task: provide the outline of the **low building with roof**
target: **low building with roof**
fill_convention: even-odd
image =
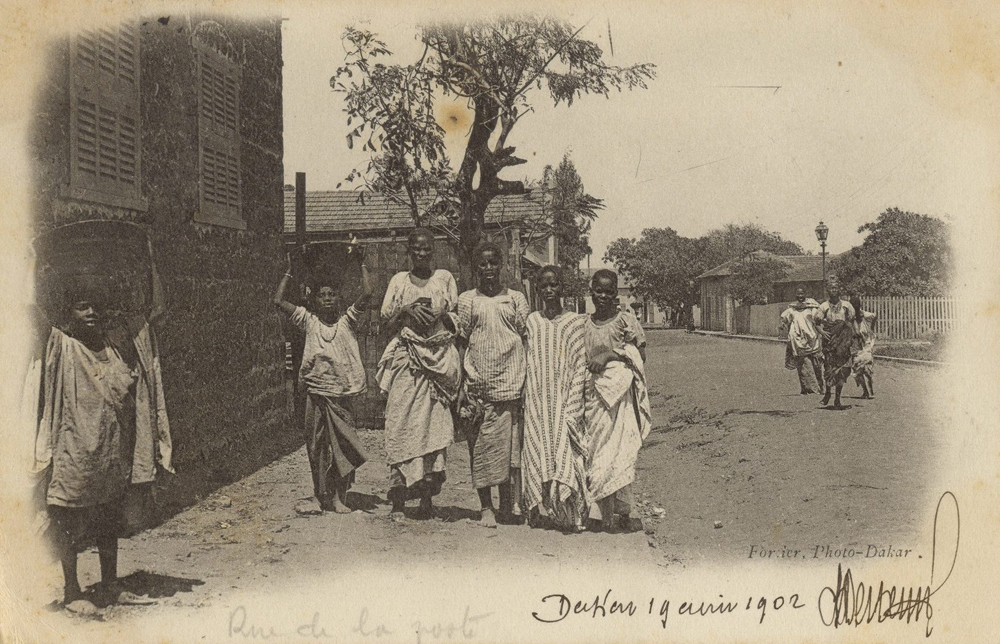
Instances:
[[[286,185],[284,195],[284,237],[287,248],[302,243],[309,245],[346,244],[354,240],[379,247],[386,262],[367,263],[383,287],[393,273],[407,268],[405,245],[407,235],[416,227],[409,206],[382,195],[368,191],[346,190],[306,191],[304,232],[296,230],[295,188]],[[550,235],[535,234],[546,217],[544,196],[540,193],[497,196],[490,203],[485,214],[484,237],[500,244],[507,255],[507,270],[515,288],[530,290],[526,277],[545,264],[555,263],[557,255],[556,240]],[[453,272],[459,280],[457,251],[454,246],[456,222],[444,208],[434,209],[430,197],[418,201],[421,211],[437,211],[443,214],[429,215],[423,224],[435,233],[435,251],[439,266]],[[459,284],[460,291],[472,286]]]
[[[741,260],[734,259],[708,270],[694,279],[700,284],[701,328],[708,330],[734,332],[737,302],[729,295],[729,283],[732,267]],[[786,262],[788,268],[786,276],[772,284],[772,296],[768,302],[789,302],[795,299],[795,292],[800,287],[805,290],[807,296],[821,301],[824,296],[822,257],[815,255],[800,255],[776,256],[764,251],[757,251],[752,255],[776,257]]]

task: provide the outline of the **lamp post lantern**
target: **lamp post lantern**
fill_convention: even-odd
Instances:
[[[822,273],[824,288],[826,288],[826,279],[827,281],[825,260],[826,254],[826,241],[828,236],[829,228],[821,220],[815,230],[816,236],[819,241],[821,246],[822,262]]]

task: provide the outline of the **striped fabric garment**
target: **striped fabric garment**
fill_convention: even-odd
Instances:
[[[523,340],[529,307],[524,295],[518,291],[506,290],[492,297],[483,294],[476,289],[463,292],[459,297],[457,307],[459,334],[468,341],[468,348],[465,354],[464,367],[469,394],[481,400],[500,402],[520,399],[525,377],[525,354]]]
[[[527,318],[527,371],[524,394],[524,441],[522,460],[523,503],[526,510],[543,505],[549,515],[561,523],[570,524],[579,522],[587,496],[585,483],[586,437],[583,422],[584,388],[587,376],[584,340],[586,317],[567,312],[553,320],[548,320],[537,311]]]

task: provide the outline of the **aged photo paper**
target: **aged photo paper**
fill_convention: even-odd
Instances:
[[[996,642],[1000,471],[1000,9],[992,2],[490,2],[87,2],[3,0],[0,117],[0,286],[6,311],[0,332],[0,642],[830,642]],[[797,344],[787,325],[813,335]]]

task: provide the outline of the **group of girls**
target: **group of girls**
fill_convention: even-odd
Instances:
[[[800,287],[796,292],[796,299],[781,315],[780,329],[788,331],[785,367],[798,372],[801,394],[822,393],[824,405],[828,405],[834,395],[834,409],[842,409],[841,396],[844,385],[852,374],[862,391],[862,399],[874,398],[873,372],[876,317],[874,313],[862,310],[859,296],[854,296],[845,301],[841,297],[841,289],[835,280],[827,285],[828,299],[821,303],[806,297],[804,289]]]
[[[433,500],[445,482],[447,446],[464,440],[469,448],[472,482],[479,496],[481,524],[490,528],[502,523],[551,524],[570,532],[585,530],[641,530],[641,522],[633,515],[631,490],[639,448],[650,429],[650,409],[644,374],[645,336],[635,316],[618,308],[616,273],[604,269],[594,274],[591,289],[595,310],[589,317],[562,309],[563,278],[559,267],[545,266],[534,276],[543,308],[532,313],[524,294],[504,285],[502,248],[487,241],[474,252],[473,266],[478,286],[459,295],[453,274],[433,266],[433,233],[417,228],[407,239],[411,270],[397,273],[390,280],[381,307],[381,317],[392,337],[377,365],[376,379],[386,398],[384,439],[390,474],[389,500],[394,518],[403,517],[406,501],[419,499],[418,517],[433,517]],[[312,285],[313,312],[291,304],[283,297],[292,269],[283,277],[273,300],[307,336],[299,379],[306,393],[305,431],[316,496],[323,510],[350,512],[346,495],[358,467],[368,459],[349,414],[351,398],[365,392],[365,376],[354,328],[373,291],[361,251],[362,296],[341,315],[336,280],[318,277]]]

